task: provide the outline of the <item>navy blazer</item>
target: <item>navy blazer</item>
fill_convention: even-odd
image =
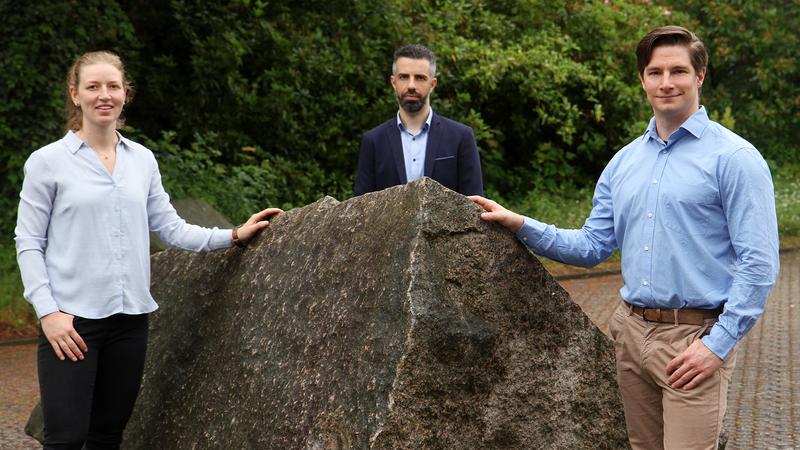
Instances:
[[[482,171],[475,138],[471,128],[465,125],[434,113],[429,130],[423,174],[433,179],[450,189],[466,195],[483,195]],[[400,131],[396,116],[364,134],[361,144],[359,161],[355,179],[354,194],[357,195],[380,190],[407,182]]]

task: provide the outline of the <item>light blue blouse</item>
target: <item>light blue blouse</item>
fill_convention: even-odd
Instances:
[[[151,312],[158,308],[149,291],[150,281],[149,229],[153,231],[168,245],[195,251],[208,251],[232,246],[231,230],[210,229],[188,224],[178,216],[163,188],[156,159],[150,150],[121,136],[116,148],[116,161],[113,173],[109,173],[94,151],[71,131],[62,138],[32,153],[26,163],[15,235],[18,262],[24,286],[24,296],[34,307],[39,318],[56,310],[86,318],[103,318],[117,313],[136,314]]]

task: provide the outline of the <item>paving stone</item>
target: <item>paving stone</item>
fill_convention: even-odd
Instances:
[[[24,344],[20,345],[0,345],[0,449],[13,449],[24,450],[41,448],[38,442],[24,434],[24,427],[32,408],[38,402],[38,380],[36,375],[35,344]]]

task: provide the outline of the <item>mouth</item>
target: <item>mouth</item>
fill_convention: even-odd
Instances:
[[[682,93],[677,93],[675,94],[667,95],[663,95],[657,96],[657,98],[662,99],[671,99],[676,98],[684,94]]]

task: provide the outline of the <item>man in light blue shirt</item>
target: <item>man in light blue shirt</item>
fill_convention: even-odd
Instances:
[[[706,74],[707,52],[696,36],[684,28],[671,26],[655,29],[641,40],[636,52],[640,79],[654,114],[644,134],[618,152],[603,171],[595,189],[592,212],[580,230],[563,230],[517,214],[483,197],[470,197],[486,210],[480,217],[500,223],[515,232],[520,240],[535,253],[568,264],[591,267],[608,258],[617,248],[621,250],[624,285],[620,292],[623,300],[609,324],[616,351],[618,381],[623,401],[630,443],[634,449],[715,449],[726,405],[726,392],[735,361],[735,347],[761,315],[779,269],[777,224],[771,175],[763,158],[750,143],[710,119],[699,103],[699,92]]]

